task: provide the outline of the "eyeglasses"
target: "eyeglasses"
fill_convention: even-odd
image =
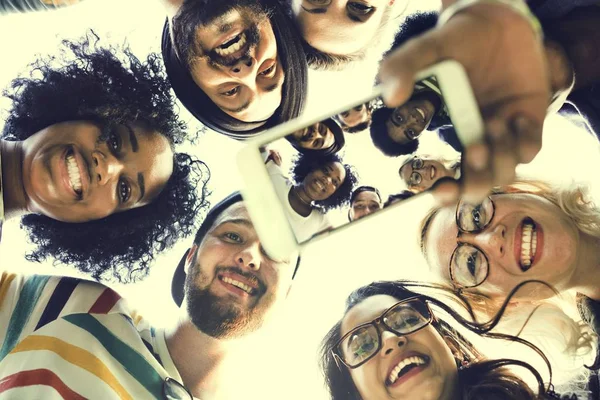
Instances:
[[[171,378],[167,377],[163,383],[163,396],[165,400],[194,400],[192,395],[182,384]]]
[[[361,366],[378,353],[382,347],[381,330],[378,326],[399,336],[406,336],[419,330],[430,324],[433,319],[433,315],[427,303],[420,297],[413,297],[401,301],[395,304],[382,313],[379,317],[367,323],[358,326],[347,333],[337,342],[332,351],[333,358],[340,361],[351,369]]]
[[[423,160],[419,158],[415,158],[411,163],[412,172],[409,179],[409,185],[414,186],[419,185],[422,181],[422,177],[420,173],[414,171],[422,169],[424,166],[424,162]]]
[[[472,288],[481,285],[487,278],[489,274],[489,262],[487,257],[483,251],[478,247],[471,244],[458,242],[457,246],[450,257],[449,272],[453,284],[459,288]],[[474,204],[461,200],[457,205],[455,217],[458,230],[457,239],[464,233],[468,233],[472,234],[482,232],[491,222],[495,214],[495,204],[489,196],[481,204]]]

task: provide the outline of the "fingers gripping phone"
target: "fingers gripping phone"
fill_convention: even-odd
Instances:
[[[249,213],[265,250],[273,257],[283,257],[331,234],[351,227],[367,219],[384,218],[400,203],[427,191],[441,177],[460,180],[460,166],[443,166],[440,162],[422,159],[412,154],[417,147],[418,139],[425,130],[452,131],[455,139],[464,148],[483,139],[484,125],[466,74],[462,66],[454,61],[443,61],[418,74],[411,99],[399,107],[386,108],[381,98],[383,87],[376,87],[370,95],[316,117],[304,116],[277,126],[249,142],[238,154],[238,164],[243,183],[242,192]]]

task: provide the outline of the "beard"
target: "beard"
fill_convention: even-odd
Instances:
[[[201,267],[199,266],[191,271],[186,278],[185,285],[185,294],[187,298],[187,312],[194,326],[202,332],[216,339],[231,339],[241,337],[255,331],[261,327],[264,321],[265,314],[274,302],[274,297],[272,293],[267,293],[263,284],[259,282],[259,289],[253,300],[246,305],[238,303],[227,296],[223,297],[217,296],[210,292],[210,284],[216,280],[216,276],[212,279],[200,271]],[[243,276],[250,275],[233,266],[232,268],[217,268],[217,270],[226,270],[233,271]]]

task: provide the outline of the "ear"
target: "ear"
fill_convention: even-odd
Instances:
[[[196,244],[193,244],[191,248],[189,248],[187,252],[186,261],[184,269],[186,274],[188,273],[189,269],[190,266],[195,258],[198,247]]]

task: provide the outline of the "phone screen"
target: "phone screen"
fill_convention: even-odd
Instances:
[[[395,108],[386,108],[381,98],[377,97],[313,124],[301,128],[282,138],[267,144],[264,151],[265,167],[298,242],[303,243],[320,233],[330,231],[380,212],[391,205],[428,190],[440,178],[460,179],[460,152],[448,160],[418,155],[419,141],[427,130],[440,135],[456,149],[460,148],[447,107],[435,76],[430,76],[416,83],[412,97],[404,104]]]

